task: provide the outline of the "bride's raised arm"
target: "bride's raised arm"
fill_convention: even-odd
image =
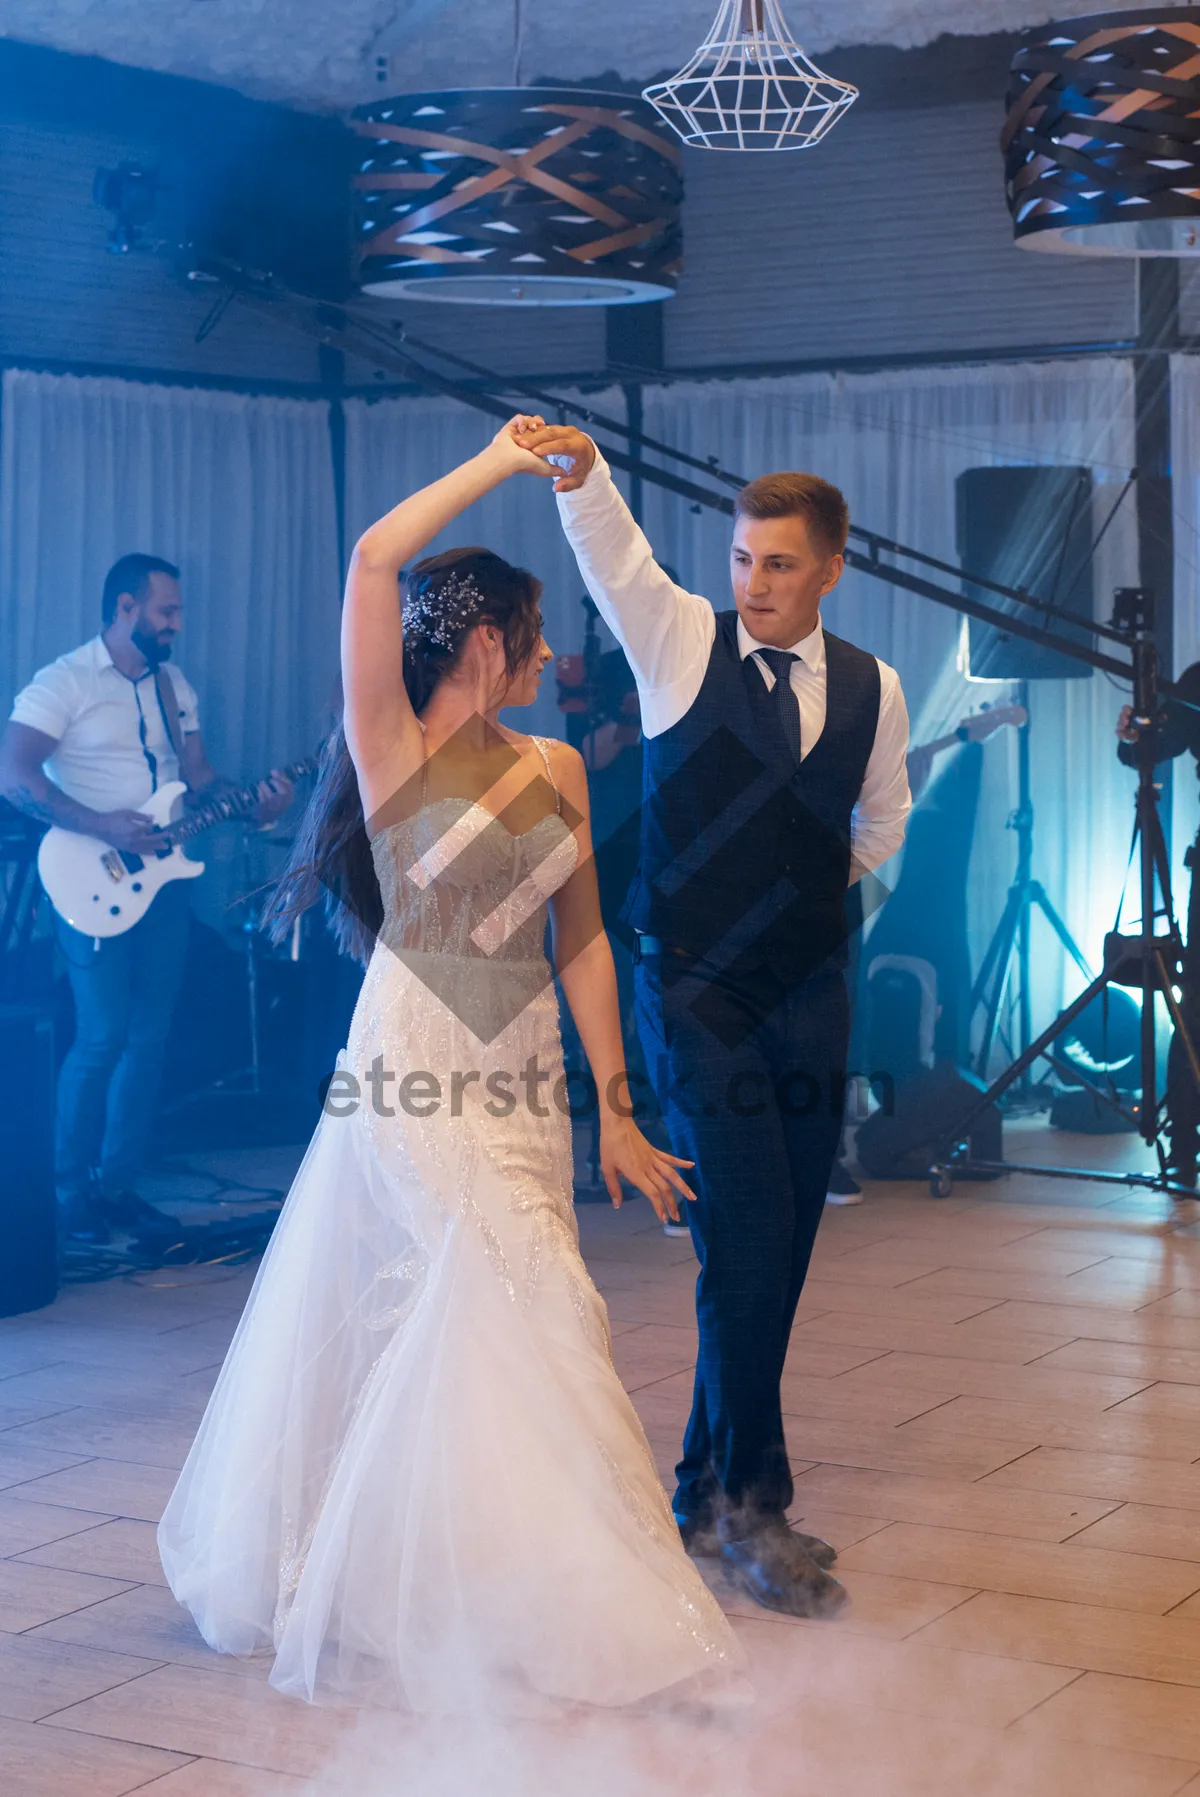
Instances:
[[[409,497],[368,528],[356,542],[348,573],[341,627],[341,662],[347,743],[354,762],[365,815],[370,817],[418,767],[422,758],[420,731],[402,679],[403,635],[399,581],[402,568],[467,507],[515,473],[526,472],[556,479],[562,471],[517,444],[515,432],[541,422],[520,414],[507,423],[481,453]]]

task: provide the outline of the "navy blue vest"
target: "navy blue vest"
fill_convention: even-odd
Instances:
[[[715,638],[703,682],[694,704],[673,726],[645,742],[640,863],[621,915],[628,924],[722,967],[732,976],[767,963],[789,982],[804,978],[826,962],[845,962],[845,901],[850,865],[850,824],[875,738],[881,696],[876,658],[826,631],[827,693],[826,722],[818,741],[796,769],[769,690],[757,665],[739,655],[736,610],[717,613]]]

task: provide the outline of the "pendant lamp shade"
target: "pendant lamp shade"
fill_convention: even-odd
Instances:
[[[1064,20],[1026,31],[1012,66],[1003,136],[1007,196],[1017,244],[1025,248],[1089,255],[1176,256],[1200,254],[1200,6],[1149,7]]]
[[[678,144],[651,107],[635,96],[579,89],[514,88],[466,90],[404,95],[358,108],[352,126],[363,141],[355,194],[358,282],[365,293],[426,301],[518,306],[577,306],[659,300],[673,295],[681,265],[681,182]]]
[[[773,151],[809,148],[821,141],[858,96],[858,90],[817,69],[791,35],[778,0],[724,0],[708,36],[685,67],[670,80],[647,87],[643,95],[687,144],[710,149]]]

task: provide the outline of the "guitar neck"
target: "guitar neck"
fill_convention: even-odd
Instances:
[[[215,824],[237,816],[246,816],[259,802],[258,787],[260,782],[224,792],[164,831],[176,846],[190,840]],[[282,770],[287,779],[295,781],[314,771],[318,763],[318,757],[312,756],[293,763]]]
[[[917,753],[930,756],[952,746],[956,746],[967,739],[956,732],[925,744],[915,746],[911,753]]]

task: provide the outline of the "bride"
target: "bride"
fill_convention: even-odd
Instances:
[[[500,725],[499,708],[532,703],[550,650],[542,637],[538,581],[484,549],[453,550],[416,563],[398,588],[402,568],[471,503],[515,473],[560,474],[517,443],[518,417],[480,455],[401,503],[357,542],[341,626],[345,729],[334,734],[274,916],[280,931],[326,887],[343,944],[369,963],[344,1053],[158,1536],[167,1580],[214,1649],[239,1655],[274,1649],[273,1685],[304,1697],[383,1703],[419,1713],[564,1702],[624,1705],[741,1664],[730,1627],[684,1551],[639,1421],[613,1369],[606,1309],[581,1260],[573,1208],[570,1123],[552,976],[541,945],[549,909],[556,966],[599,1092],[603,1175],[615,1205],[625,1178],[666,1218],[690,1195],[679,1160],[649,1144],[628,1114],[613,962],[599,916],[583,763],[573,748]]]

